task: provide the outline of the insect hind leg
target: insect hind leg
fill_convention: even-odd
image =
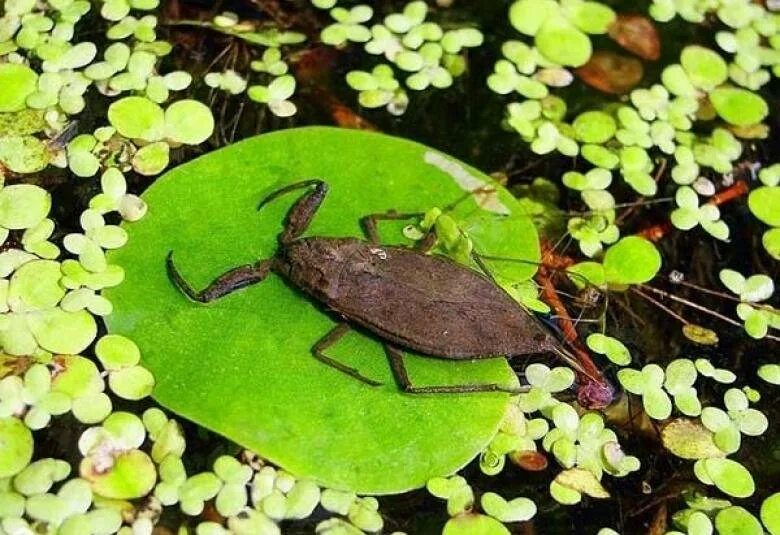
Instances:
[[[511,394],[518,394],[528,391],[524,388],[511,388],[503,387],[494,383],[482,384],[468,384],[458,385],[424,386],[418,387],[413,385],[409,377],[404,361],[402,350],[392,345],[385,343],[384,346],[392,371],[398,385],[405,393],[414,394],[449,393],[503,392]]]
[[[380,386],[382,383],[364,376],[356,369],[348,366],[328,356],[323,351],[335,344],[346,334],[350,331],[351,327],[346,323],[339,323],[312,347],[312,355],[318,360],[323,363],[370,386]]]

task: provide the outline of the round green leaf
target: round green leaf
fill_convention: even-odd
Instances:
[[[51,196],[47,191],[38,186],[27,184],[17,184],[0,188],[0,226],[10,229],[22,229],[34,227],[47,217],[51,204]]]
[[[109,106],[108,113],[109,122],[122,135],[131,139],[139,139],[152,142],[163,138],[166,126],[166,117],[160,106],[145,97],[135,96],[129,96],[116,101]]]
[[[93,316],[84,310],[76,312],[66,312],[59,308],[55,308],[44,311],[28,314],[27,322],[39,346],[52,353],[67,354],[77,354],[86,349],[96,336],[97,327]]]
[[[28,174],[37,172],[45,168],[49,163],[51,159],[51,153],[45,143],[34,136],[30,135],[12,135],[8,136],[0,136],[0,163],[9,170],[18,173]]]
[[[616,130],[616,123],[612,116],[600,111],[588,111],[577,116],[572,125],[579,140],[586,143],[600,144],[605,142],[612,138]]]
[[[758,219],[771,226],[776,227],[780,227],[780,186],[766,186],[755,189],[751,192],[748,198],[748,204],[751,211]]]
[[[309,477],[324,485],[366,493],[394,493],[421,486],[432,477],[451,474],[472,459],[493,437],[508,405],[506,394],[410,395],[398,391],[380,343],[354,331],[327,350],[327,354],[383,384],[373,388],[323,364],[311,356],[311,347],[334,327],[334,320],[308,298],[271,273],[266,280],[204,306],[191,302],[172,286],[165,272],[165,256],[173,249],[179,270],[197,287],[202,287],[226,269],[273,256],[286,212],[297,198],[291,194],[256,211],[258,200],[288,183],[316,176],[328,182],[331,191],[314,217],[307,235],[334,236],[361,236],[359,220],[361,216],[394,208],[402,212],[423,211],[456,201],[469,189],[493,184],[486,175],[422,145],[373,133],[325,128],[307,128],[281,131],[240,142],[171,171],[148,188],[143,197],[150,207],[147,217],[127,227],[130,238],[126,247],[110,252],[110,261],[126,268],[125,283],[104,293],[115,306],[107,321],[110,332],[130,337],[140,347],[143,364],[157,380],[153,396],[164,406],[251,449],[299,477]],[[408,354],[405,359],[413,382],[419,384],[516,383],[504,359],[456,362]],[[407,243],[402,232],[408,221],[380,223],[382,243]],[[516,210],[514,198],[500,187],[484,206],[493,209]],[[524,250],[527,237],[522,237],[512,257],[538,260],[537,250]],[[454,216],[479,212],[473,198],[459,204]]]
[[[90,482],[94,494],[105,498],[125,500],[139,498],[146,495],[152,490],[157,478],[157,473],[153,462],[147,454],[139,450],[131,450],[126,452],[120,453],[113,458],[113,463],[107,470],[102,466],[98,468],[91,457],[85,457],[80,464],[80,476]]]
[[[586,63],[592,54],[592,45],[587,35],[561,17],[554,16],[549,18],[543,23],[535,37],[536,46],[544,57],[553,62],[565,66],[578,67]]]
[[[767,498],[763,503],[761,507],[760,516],[763,523],[771,535],[776,535],[780,534],[780,492],[776,492]]]
[[[738,126],[748,126],[761,122],[767,115],[769,110],[766,101],[756,93],[745,89],[729,87],[720,87],[713,90],[709,95],[709,99],[718,115],[729,123]]]
[[[614,11],[605,4],[593,1],[586,1],[584,2],[573,2],[567,5],[569,18],[578,28],[587,33],[594,34],[601,34],[606,33],[610,25],[614,22],[616,15]]]
[[[463,514],[450,519],[443,528],[442,535],[509,535],[510,531],[499,521],[491,517],[479,514]]]
[[[635,236],[630,236],[622,239],[608,249],[605,254],[603,262],[606,280],[610,283],[623,284],[639,284],[651,280],[658,272],[661,266],[661,257],[656,247],[649,241],[643,238]]]
[[[5,478],[10,477],[18,473],[28,465],[32,457],[33,449],[33,437],[31,432],[19,418],[9,416],[0,418],[0,477]]]
[[[750,473],[744,466],[737,462],[726,458],[712,458],[703,460],[702,462],[708,476],[721,491],[732,496],[739,498],[745,498],[751,496],[755,490],[755,485],[752,477]]]
[[[728,78],[728,70],[726,62],[714,51],[704,47],[696,45],[691,45],[684,48],[681,54],[680,59],[682,66],[692,83],[696,86],[705,90],[709,90],[723,83]]]
[[[170,148],[167,142],[156,142],[147,145],[139,149],[134,156],[132,160],[133,168],[140,174],[149,176],[158,174],[164,170],[168,165]]]
[[[198,145],[210,137],[214,128],[214,120],[210,109],[200,102],[190,99],[175,102],[165,110],[165,127],[166,137],[176,142],[191,145]]]
[[[518,0],[511,5],[509,15],[510,22],[515,29],[527,35],[536,35],[544,21],[550,17],[557,14],[560,10],[559,4],[553,0]]]
[[[731,506],[719,511],[715,518],[715,525],[718,535],[763,535],[764,531],[759,521],[750,512],[743,508],[738,506]]]
[[[776,385],[780,385],[780,364],[765,364],[760,367],[757,372],[760,378],[772,384]]]
[[[777,260],[780,260],[780,228],[774,228],[765,232],[762,237],[762,243],[768,254]]]
[[[37,86],[37,74],[30,67],[21,64],[3,63],[0,66],[0,112],[16,112],[25,109],[25,102],[28,96],[36,90]]]

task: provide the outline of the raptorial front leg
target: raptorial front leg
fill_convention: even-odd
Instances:
[[[325,350],[335,344],[346,334],[350,331],[351,327],[346,323],[340,323],[314,345],[312,349],[312,353],[317,359],[325,364],[338,370],[362,382],[372,386],[378,386],[383,384],[372,379],[365,377],[356,369],[348,366],[324,354]]]
[[[199,291],[194,289],[183,277],[176,267],[173,260],[173,254],[171,250],[166,257],[166,266],[169,277],[175,286],[190,299],[202,303],[206,303],[220,298],[242,288],[263,281],[271,270],[271,260],[267,259],[234,268],[220,275],[205,288]]]
[[[405,393],[416,394],[447,393],[468,393],[491,392],[503,392],[511,394],[519,394],[527,391],[527,388],[507,388],[493,383],[483,384],[448,385],[436,386],[414,386],[409,377],[404,361],[403,350],[385,342],[384,347],[394,376],[398,385]]]

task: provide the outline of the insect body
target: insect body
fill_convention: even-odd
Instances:
[[[500,391],[505,389],[493,384],[415,387],[408,378],[403,360],[403,349],[410,349],[429,356],[450,359],[475,359],[520,355],[550,351],[561,355],[560,345],[543,326],[488,277],[445,257],[410,248],[380,245],[376,229],[376,220],[406,218],[417,214],[373,214],[361,219],[369,239],[320,237],[301,237],[327,194],[327,184],[319,180],[309,180],[290,185],[275,192],[261,202],[260,207],[293,189],[311,188],[288,212],[285,227],[279,237],[279,248],[275,257],[232,269],[217,278],[205,290],[195,291],[183,278],[173,263],[172,252],[167,259],[168,273],[175,285],[193,300],[205,303],[262,280],[272,271],[284,278],[341,318],[342,322],[313,347],[313,355],[323,362],[368,384],[380,384],[363,376],[357,371],[325,355],[324,350],[344,335],[354,324],[374,334],[383,342],[394,374],[401,388],[411,393]]]

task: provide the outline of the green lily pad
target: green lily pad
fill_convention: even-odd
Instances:
[[[493,439],[510,398],[502,393],[418,395],[402,394],[395,384],[381,345],[373,337],[353,331],[328,350],[328,354],[383,384],[373,388],[322,364],[311,356],[311,346],[331,330],[336,320],[273,273],[264,281],[204,306],[189,301],[172,286],[165,273],[165,255],[173,249],[180,271],[199,288],[227,269],[274,255],[284,216],[296,197],[288,195],[256,211],[258,201],[284,184],[318,176],[331,187],[307,234],[327,236],[361,236],[359,217],[396,208],[400,212],[423,211],[461,199],[465,192],[492,184],[487,176],[451,158],[416,143],[372,133],[328,128],[307,128],[277,132],[246,140],[174,169],[155,182],[143,195],[150,208],[146,218],[128,227],[128,245],[110,253],[110,261],[126,269],[125,283],[104,293],[114,305],[114,313],[107,318],[109,332],[129,337],[141,348],[142,364],[154,374],[156,385],[152,396],[162,405],[253,450],[299,477],[308,477],[325,486],[368,494],[395,493],[422,486],[432,477],[450,475],[469,461]],[[406,362],[414,384],[517,383],[504,359],[458,362],[406,355]],[[455,217],[483,214],[502,220],[507,211],[520,209],[511,195],[499,188],[482,210],[471,197],[457,206]],[[514,257],[533,261],[539,259],[538,245],[530,218],[522,230],[513,216],[511,239],[518,239]],[[384,243],[408,243],[402,232],[407,221],[381,223],[379,229]]]

